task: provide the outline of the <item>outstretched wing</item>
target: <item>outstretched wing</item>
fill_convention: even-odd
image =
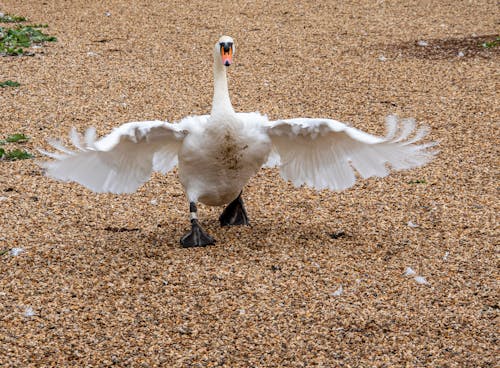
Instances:
[[[84,141],[74,127],[69,135],[76,151],[68,149],[60,141],[50,140],[50,144],[60,152],[54,152],[40,151],[55,160],[40,163],[46,170],[47,176],[64,181],[75,181],[96,192],[131,193],[149,179],[153,170],[160,171],[165,173],[173,168],[177,163],[177,153],[184,137],[187,133],[183,128],[183,124],[172,124],[161,121],[145,121],[124,124],[114,129],[111,133],[99,140],[95,141],[95,128],[90,128],[86,131]]]
[[[336,121],[328,119],[314,119],[302,118],[273,121],[266,124],[267,131],[272,140],[274,153],[279,155],[279,161],[276,156],[271,157],[274,164],[279,165],[281,175],[285,180],[289,180],[296,186],[306,185],[318,189],[343,190],[353,185],[356,179],[354,168],[364,179],[373,176],[384,177],[389,173],[388,163],[395,171],[420,166],[431,160],[435,153],[427,149],[436,144],[415,144],[428,133],[427,127],[421,127],[411,139],[407,139],[415,131],[415,123],[414,119],[399,120],[394,116],[388,116],[386,120],[388,132],[385,138],[374,136]]]

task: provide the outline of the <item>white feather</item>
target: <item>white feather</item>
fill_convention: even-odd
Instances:
[[[70,136],[71,142],[74,146],[80,150],[83,150],[84,148],[81,144],[81,137],[76,128],[72,127],[71,131],[70,132]]]
[[[400,135],[395,139],[389,141],[393,142],[398,142],[406,140],[410,134],[414,131],[415,127],[415,119],[411,118],[407,118],[409,119],[403,119],[398,125],[400,131]]]
[[[400,121],[394,116],[389,116],[386,120],[388,135],[384,138],[374,136],[337,121],[328,119],[315,119],[301,118],[275,121],[267,123],[267,130],[276,151],[280,157],[279,161],[273,158],[274,162],[280,162],[280,172],[283,178],[290,181],[296,186],[306,185],[318,189],[344,190],[356,182],[355,169],[363,179],[373,176],[384,177],[389,173],[388,163],[395,170],[406,169],[423,165],[433,157],[434,153],[426,150],[434,144],[420,145],[412,144],[425,136],[428,130],[424,128],[419,129],[415,137],[409,141],[405,141],[414,130],[415,122],[412,118]]]
[[[185,133],[181,124],[171,124],[160,121],[146,121],[129,123],[122,125],[100,140],[95,142],[95,129],[89,128],[85,135],[85,146],[82,146],[80,135],[73,129],[70,134],[71,141],[77,150],[73,152],[57,141],[51,141],[50,144],[62,153],[40,152],[56,160],[42,163],[48,176],[65,181],[75,181],[96,192],[127,193],[132,193],[143,183],[148,180],[154,169],[165,173],[173,168],[177,162],[177,153]]]
[[[273,168],[271,167],[279,166],[281,162],[279,154],[274,147],[271,151],[269,154],[266,162],[264,163],[263,168]]]
[[[38,149],[39,152],[45,156],[57,160],[61,160],[67,157],[68,155],[64,153],[52,152],[47,151],[42,149]],[[45,163],[43,162],[38,162],[41,166],[45,166]]]
[[[67,155],[72,155],[75,153],[69,149],[65,147],[61,141],[57,139],[49,138],[48,141],[49,144],[54,148],[58,150]]]
[[[85,140],[87,147],[91,147],[94,148],[94,144],[96,140],[96,131],[94,127],[89,127],[85,132]]]
[[[398,128],[398,120],[397,116],[393,115],[388,115],[386,118],[386,127],[387,131],[386,138],[388,140],[392,140],[394,137]]]

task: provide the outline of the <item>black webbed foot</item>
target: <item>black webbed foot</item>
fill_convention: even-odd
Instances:
[[[210,236],[206,233],[200,225],[197,219],[192,219],[191,221],[192,227],[191,231],[184,235],[180,240],[180,242],[183,248],[194,247],[202,247],[215,244],[215,240]]]
[[[227,206],[219,218],[221,226],[244,225],[250,225],[249,219],[240,193],[240,195]]]

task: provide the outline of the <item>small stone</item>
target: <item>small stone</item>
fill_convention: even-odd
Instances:
[[[32,307],[29,306],[25,308],[24,315],[26,317],[30,317],[35,316],[35,313]]]
[[[22,248],[12,248],[10,251],[10,255],[13,256],[17,256],[24,252],[24,249]]]
[[[420,284],[424,284],[427,285],[428,283],[426,279],[424,278],[426,277],[421,276],[417,276],[414,278],[416,282]]]
[[[412,276],[416,275],[416,273],[411,267],[407,267],[404,272],[404,276]]]
[[[428,46],[428,42],[424,40],[419,40],[417,43],[418,46],[424,47]]]
[[[341,296],[343,293],[343,288],[341,284],[340,287],[335,291],[331,294],[332,296],[337,297]]]
[[[178,332],[182,335],[190,335],[192,334],[192,330],[187,326],[181,326],[178,328]]]
[[[449,255],[449,251],[446,251],[443,257],[443,261],[446,261],[447,260]]]

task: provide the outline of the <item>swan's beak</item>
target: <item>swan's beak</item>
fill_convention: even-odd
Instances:
[[[220,49],[222,61],[223,65],[228,66],[232,65],[233,59],[232,61],[233,51],[233,46],[232,42],[221,42],[220,45]]]

